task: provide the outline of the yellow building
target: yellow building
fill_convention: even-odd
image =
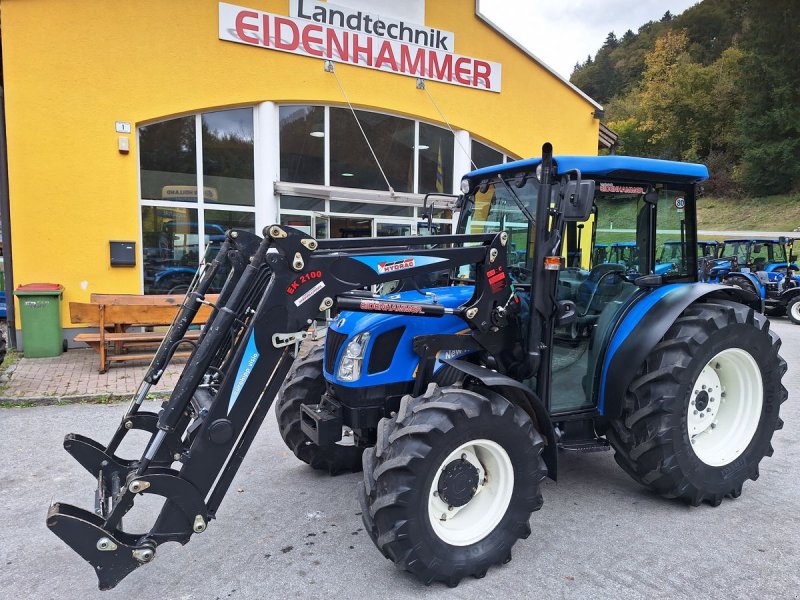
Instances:
[[[105,2],[101,0],[1,0],[2,39],[9,192],[14,285],[44,281],[64,284],[63,324],[69,327],[68,301],[87,301],[90,293],[162,293],[181,290],[200,260],[203,246],[231,226],[258,230],[276,221],[306,229],[318,237],[416,234],[423,197],[428,192],[457,192],[461,175],[474,167],[537,154],[546,140],[561,154],[594,154],[597,150],[600,106],[529,53],[481,14],[479,4],[464,0],[334,0],[241,0],[241,6],[210,0]],[[113,240],[132,250],[132,266],[112,265],[110,249]],[[442,209],[435,214],[437,231],[451,228],[451,212]]]

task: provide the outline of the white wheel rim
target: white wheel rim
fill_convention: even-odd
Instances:
[[[794,302],[790,307],[791,316],[792,316],[794,320],[799,321],[800,321],[800,302]]]
[[[763,402],[763,387],[760,369],[752,356],[741,348],[729,348],[714,356],[703,369],[694,384],[690,396],[687,423],[688,432],[692,447],[698,458],[707,465],[720,467],[731,463],[743,453],[755,435],[760,420]]]
[[[512,463],[506,451],[497,443],[487,439],[471,440],[458,447],[440,464],[428,493],[428,514],[431,525],[437,536],[446,543],[455,546],[467,546],[482,540],[494,530],[503,518],[510,503],[514,487],[514,472]],[[478,485],[473,497],[461,507],[450,506],[439,497],[438,488],[440,477],[448,465],[457,460],[465,460],[478,470]]]

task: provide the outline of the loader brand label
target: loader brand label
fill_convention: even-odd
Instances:
[[[390,312],[408,314],[423,314],[423,307],[419,305],[414,305],[391,302],[371,300],[362,300],[360,304],[360,309],[366,311]]]
[[[310,289],[304,293],[293,302],[298,307],[300,306],[315,295],[325,287],[325,283],[322,281],[320,281]]]
[[[233,388],[231,392],[227,414],[229,415],[254,367],[260,355],[256,347],[254,333],[251,333],[241,362],[238,370]]]
[[[407,258],[391,262],[382,262],[378,263],[377,268],[378,273],[380,274],[412,268],[416,265],[414,258]]]
[[[645,194],[646,189],[640,186],[631,186],[617,185],[610,183],[600,183],[600,191],[607,193],[641,194]]]
[[[222,40],[311,57],[476,89],[501,92],[501,64],[453,53],[454,33],[380,15],[312,0],[290,0],[290,16],[279,15],[225,3],[219,3],[218,37]]]

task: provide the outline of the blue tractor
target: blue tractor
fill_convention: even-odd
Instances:
[[[183,544],[207,529],[273,401],[282,438],[299,459],[331,473],[364,469],[358,490],[366,532],[385,557],[422,580],[454,586],[466,576],[483,577],[491,566],[510,561],[513,544],[531,534],[531,515],[543,507],[542,479],[558,477],[559,452],[582,453],[613,449],[620,468],[652,492],[695,505],[739,497],[747,480],[757,478],[761,459],[772,454],[772,434],[783,425],[778,413],[787,393],[781,382],[787,366],[778,353],[781,344],[747,291],[698,281],[695,209],[696,186],[708,177],[705,166],[622,156],[555,156],[547,143],[540,157],[474,170],[462,179],[457,234],[316,240],[301,230],[273,224],[260,237],[231,230],[216,257],[191,286],[176,319],[108,446],[72,433],[63,445],[86,469],[97,486],[95,512],[56,502],[48,513],[47,526],[93,566],[102,588],[109,588],[154,557],[160,544],[174,540]],[[615,222],[635,225],[636,254],[624,268],[610,263],[594,264],[568,297],[558,297],[566,254],[578,262],[580,245],[610,227],[611,214]],[[173,392],[157,414],[139,410],[225,262],[233,267]],[[141,533],[124,530],[121,521],[142,493],[167,498],[151,530]],[[666,275],[655,274],[657,231],[677,232],[684,258]],[[140,459],[122,459],[114,453],[132,429],[150,433]],[[311,323],[327,310],[333,315],[323,345],[305,344]],[[445,285],[424,287],[419,278],[443,273]],[[381,295],[369,286],[398,281],[394,293]],[[579,322],[578,335],[563,335]]]
[[[792,323],[800,324],[800,270],[792,251],[794,240],[787,238],[775,239],[744,239],[726,240],[723,245],[720,258],[707,263],[707,281],[721,282],[747,291],[760,298],[763,303],[763,311],[769,316],[787,316]]]
[[[684,259],[683,256],[683,249],[685,245],[681,240],[666,240],[661,247],[657,261],[655,271],[656,274],[666,274],[672,270],[678,268]],[[697,240],[697,251],[698,269],[700,269],[702,279],[702,271],[706,262],[717,258],[720,244],[716,241]]]
[[[695,188],[708,174],[701,165],[626,157],[546,157],[474,170],[463,178],[458,233],[463,234],[508,233],[512,248],[528,248],[526,276],[512,281],[514,290],[504,311],[514,311],[521,338],[512,352],[475,343],[475,326],[457,312],[469,305],[480,276],[471,265],[450,271],[448,288],[415,288],[412,277],[400,283],[403,290],[375,301],[440,307],[447,313],[436,320],[377,313],[372,309],[340,312],[331,322],[325,343],[297,359],[277,401],[276,414],[285,442],[301,460],[332,473],[365,469],[360,498],[366,530],[386,557],[425,580],[454,583],[467,574],[482,576],[489,565],[507,560],[515,540],[529,536],[528,515],[543,503],[536,479],[557,474],[558,451],[589,452],[614,448],[618,464],[633,478],[663,496],[718,505],[724,497],[739,497],[745,480],[757,478],[759,460],[772,453],[770,437],[781,425],[777,408],[787,395],[779,383],[786,366],[777,353],[779,342],[747,291],[699,282],[698,262],[713,246],[697,243],[694,216]],[[575,180],[642,186],[643,193],[628,199],[637,227],[636,242],[593,245],[590,256],[606,255],[579,279],[557,257],[576,242],[574,222],[559,223],[543,189]],[[655,230],[660,225],[684,234],[668,244],[680,254],[666,275],[657,274]],[[596,186],[593,225],[603,224],[604,193]],[[673,198],[685,197],[685,210],[676,215]]]

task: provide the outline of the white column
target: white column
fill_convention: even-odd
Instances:
[[[455,130],[455,137],[454,161],[453,178],[453,192],[460,195],[460,184],[461,180],[465,174],[473,170],[469,154],[471,150],[469,131]]]
[[[273,102],[264,102],[256,106],[254,114],[255,120],[255,170],[254,177],[256,234],[260,235],[264,227],[278,222],[278,203],[279,199],[274,190],[274,182],[279,179],[279,107]]]

